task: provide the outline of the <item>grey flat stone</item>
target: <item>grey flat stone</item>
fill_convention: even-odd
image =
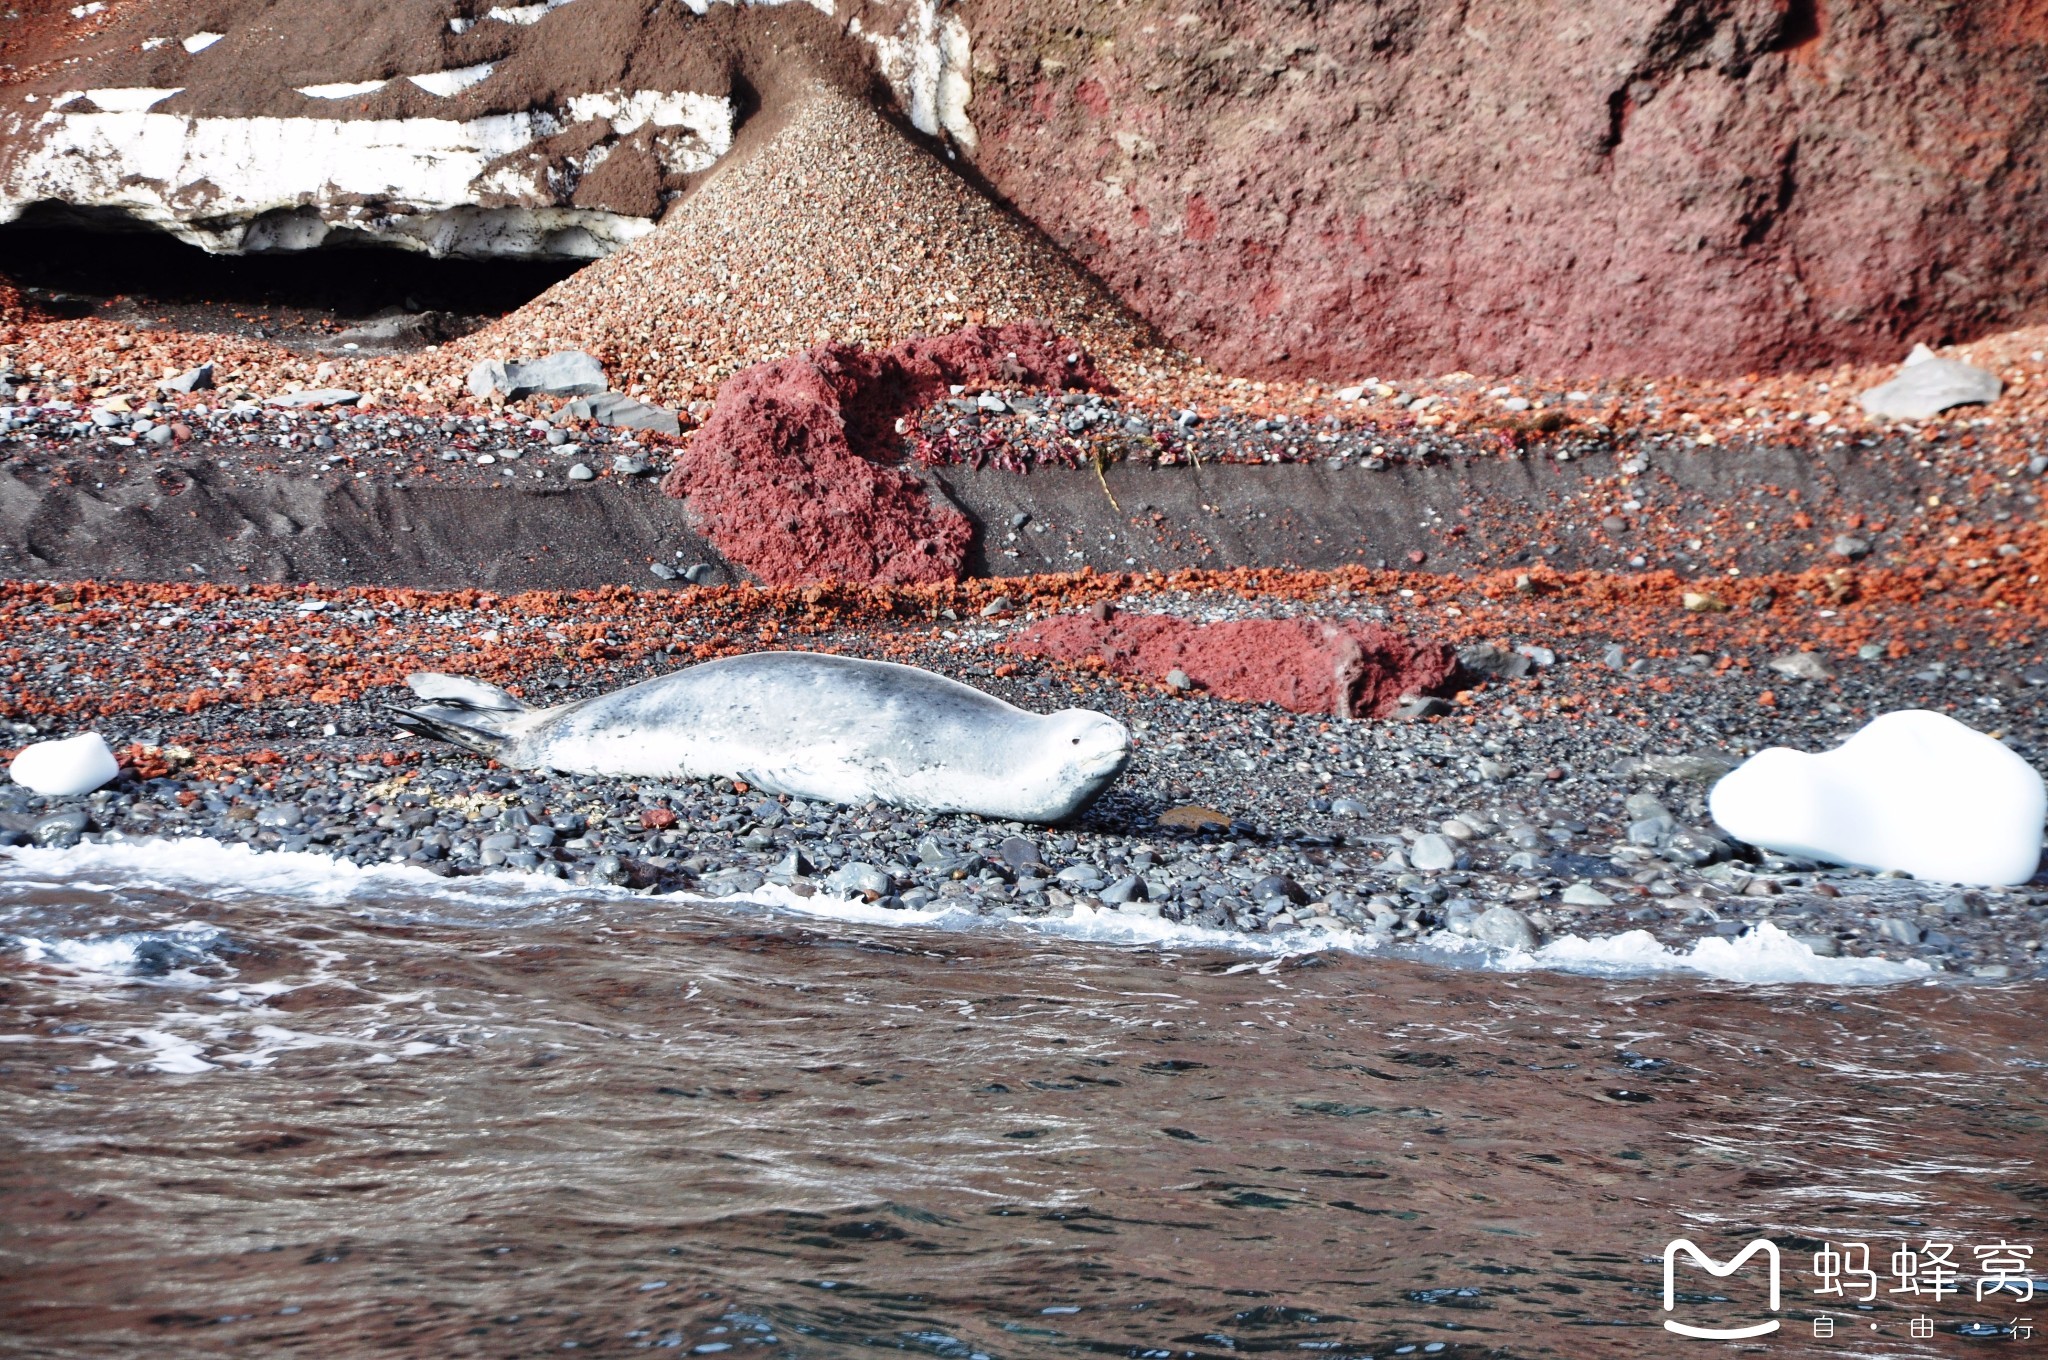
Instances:
[[[360,392],[344,389],[315,389],[277,395],[268,399],[267,404],[275,407],[295,409],[320,409],[357,403],[361,397]]]
[[[469,391],[480,399],[496,394],[511,400],[536,393],[574,397],[604,393],[610,385],[601,364],[593,355],[580,351],[561,351],[538,359],[508,363],[497,359],[480,360],[470,371],[466,380]]]
[[[1703,782],[1717,779],[1732,771],[1741,763],[1740,759],[1712,752],[1704,752],[1688,755],[1652,755],[1644,757],[1637,763],[1642,771],[1675,780]]]
[[[214,365],[209,362],[193,368],[178,376],[160,381],[157,385],[162,390],[187,393],[214,388]]]
[[[1925,346],[1916,346],[1895,379],[1863,392],[1858,400],[1867,413],[1883,419],[1926,419],[1959,405],[1994,402],[2002,393],[2003,383],[1994,373],[1975,366],[1934,356]]]
[[[1589,882],[1577,882],[1566,887],[1560,894],[1560,901],[1567,905],[1599,907],[1614,905],[1613,899],[1597,889]]]
[[[1408,854],[1409,863],[1418,871],[1437,872],[1452,869],[1456,862],[1456,848],[1448,838],[1437,834],[1426,834],[1417,838]]]
[[[1529,951],[1538,947],[1540,938],[1533,924],[1520,912],[1509,906],[1496,906],[1476,916],[1469,928],[1470,935],[1484,943],[1498,947]]]
[[[507,365],[500,359],[484,359],[474,365],[466,376],[466,386],[471,394],[480,399],[486,398],[494,393],[509,394],[512,386]]]
[[[590,396],[580,397],[568,405],[568,414],[575,418],[592,420],[607,426],[676,435],[681,433],[679,413],[671,409],[654,405],[615,392],[601,392]]]
[[[1835,676],[1820,656],[1811,652],[1786,653],[1770,660],[1767,664],[1770,670],[1791,678],[1810,681],[1832,680]]]
[[[851,897],[872,893],[882,897],[894,891],[894,883],[892,877],[872,864],[856,861],[845,865],[828,878],[827,885],[843,896]]]
[[[1101,899],[1107,904],[1119,906],[1136,901],[1146,900],[1149,894],[1147,883],[1144,879],[1134,875],[1128,875],[1115,881],[1101,892]]]

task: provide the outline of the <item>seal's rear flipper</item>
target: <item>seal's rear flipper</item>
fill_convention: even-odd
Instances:
[[[516,713],[529,711],[529,706],[503,689],[471,678],[425,672],[408,675],[406,682],[417,696],[432,703],[460,709]]]
[[[448,742],[477,754],[495,759],[503,757],[514,742],[511,737],[478,723],[472,711],[459,708],[405,709],[387,705],[399,727],[415,734]]]

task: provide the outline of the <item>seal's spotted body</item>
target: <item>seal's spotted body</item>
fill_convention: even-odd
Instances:
[[[416,674],[409,683],[429,706],[401,711],[400,724],[492,756],[508,767],[630,777],[736,779],[766,791],[844,804],[875,801],[932,812],[962,812],[1030,822],[1056,822],[1077,813],[1113,781],[1129,759],[1129,737],[1121,723],[1084,709],[1037,716],[958,682],[913,667],[820,654],[765,652],[706,663],[604,695],[538,711],[494,687],[446,676]]]

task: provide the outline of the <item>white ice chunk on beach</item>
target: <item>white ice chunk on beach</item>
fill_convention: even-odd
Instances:
[[[23,749],[10,764],[9,773],[14,781],[41,795],[58,797],[82,795],[96,790],[118,776],[118,766],[104,739],[97,733],[87,733],[72,738],[34,743]]]
[[[2003,744],[1937,712],[1906,709],[1878,716],[1835,750],[1815,755],[1778,747],[1762,751],[1720,781],[1709,796],[1713,818],[1728,832],[1749,844],[1786,854],[1960,884],[2013,885],[2031,879],[2040,861],[2048,794],[2040,774]]]
[[[194,54],[207,48],[220,41],[225,35],[218,32],[202,31],[181,39],[181,45],[188,54]]]
[[[1976,366],[1939,357],[1924,345],[1915,345],[1895,378],[1861,394],[1859,401],[1869,415],[1883,419],[1925,420],[1958,405],[1991,403],[2002,395],[2003,384],[1996,374]]]

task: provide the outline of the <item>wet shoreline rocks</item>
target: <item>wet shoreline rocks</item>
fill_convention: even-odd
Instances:
[[[1728,757],[1618,759],[1567,733],[1519,745],[1429,722],[1316,724],[1270,708],[1112,692],[1108,703],[1142,732],[1138,757],[1120,784],[1073,824],[1053,828],[767,796],[730,781],[625,780],[504,771],[454,751],[403,752],[367,704],[326,711],[337,734],[280,738],[273,716],[215,710],[198,727],[216,749],[239,736],[266,743],[240,761],[197,758],[188,747],[131,747],[123,779],[85,798],[41,798],[16,785],[0,786],[0,843],[61,848],[103,838],[204,837],[257,850],[320,854],[363,866],[403,864],[446,877],[514,870],[584,884],[729,898],[776,887],[906,909],[956,908],[993,920],[1063,916],[1085,907],[1299,944],[1345,931],[1383,949],[1467,941],[1524,951],[1569,934],[1588,939],[1642,929],[1677,951],[1705,938],[1738,938],[1769,922],[1823,955],[1919,958],[1948,975],[1985,980],[2047,976],[2048,882],[1980,891],[1832,867],[1741,846],[1711,824],[1703,796]],[[1354,772],[1323,781],[1301,771],[1309,751]],[[1215,740],[1219,716],[1245,746]]]
[[[1319,935],[1351,932],[1372,947],[1427,945],[1455,938],[1522,951],[1566,934],[1590,938],[1644,929],[1675,950],[1705,937],[1739,938],[1767,921],[1823,955],[1922,958],[1941,971],[1988,980],[2048,974],[2037,944],[2048,925],[2048,887],[1966,889],[1839,869],[1743,848],[1643,792],[1629,795],[1626,826],[1589,821],[1579,808],[1482,801],[1428,830],[1359,831],[1336,809],[1306,817],[1318,830],[1269,829],[1241,820],[1197,834],[1141,825],[1113,804],[1056,829],[772,798],[726,781],[668,783],[506,773],[460,758],[397,771],[376,761],[290,767],[267,789],[245,779],[129,779],[84,799],[42,799],[12,785],[0,790],[0,843],[64,848],[92,839],[199,836],[256,850],[320,854],[361,866],[404,864],[447,877],[520,870],[564,883],[741,897],[769,885],[905,909],[959,908],[995,920],[1069,915],[1078,906],[1269,938],[1286,935],[1311,950]]]
[[[2026,597],[2012,611],[1953,612],[1915,576],[1910,599],[1866,569],[1858,600],[1800,599],[1801,578],[1728,580],[1725,613],[1683,610],[1677,582],[1631,594],[1609,577],[1553,578],[1524,593],[1509,574],[1468,582],[1369,572],[1071,576],[919,587],[492,592],[0,582],[0,712],[13,745],[97,729],[134,773],[89,798],[51,801],[0,786],[3,839],[61,844],[84,835],[197,836],[457,874],[502,868],[717,897],[773,884],[924,908],[956,901],[992,918],[1100,908],[1270,937],[1340,928],[1396,945],[1441,938],[1542,939],[1644,930],[1674,948],[1771,924],[1828,952],[1923,956],[1958,977],[2029,977],[2041,970],[2048,883],[1978,891],[1817,865],[1739,845],[1714,827],[1705,800],[1711,781],[1767,745],[1827,750],[1876,713],[1917,706],[1950,712],[2038,769],[2048,748],[2048,682]],[[470,675],[550,705],[596,694],[703,660],[776,646],[919,664],[1037,713],[1078,706],[1109,713],[1135,734],[1133,761],[1116,786],[1072,825],[1042,831],[968,818],[812,805],[718,783],[569,779],[518,774],[396,732],[384,709],[415,669]],[[1096,607],[1200,622],[1305,617],[1381,625],[1446,644],[1483,679],[1436,712],[1374,720],[1308,714],[1019,652],[1010,644],[1040,619]],[[1824,656],[1831,679],[1795,679],[1767,665],[1794,647]]]

